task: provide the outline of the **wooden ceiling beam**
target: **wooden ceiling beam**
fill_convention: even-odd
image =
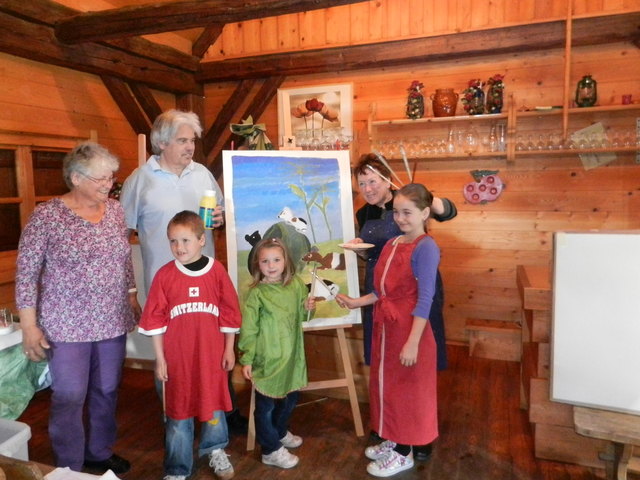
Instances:
[[[193,55],[201,59],[207,51],[210,46],[216,41],[221,34],[223,30],[224,25],[222,24],[207,26],[200,35],[194,42],[192,45],[192,55]]]
[[[218,114],[215,120],[207,131],[203,137],[203,144],[204,156],[208,157],[221,135],[228,129],[233,117],[241,106],[246,100],[251,90],[254,86],[257,80],[253,79],[247,79],[239,82],[236,88],[224,105]]]
[[[145,114],[150,124],[153,124],[155,118],[162,113],[162,109],[153,96],[152,92],[146,85],[138,83],[130,83],[129,88],[135,99]]]
[[[128,82],[139,82],[160,90],[173,92],[203,94],[202,85],[196,82],[192,73],[146,58],[128,53],[122,50],[99,44],[65,45],[58,42],[51,27],[41,23],[35,23],[16,16],[7,14],[0,10],[0,51],[32,60],[99,75],[109,75],[118,77]]]
[[[246,119],[250,114],[253,118],[254,122],[258,122],[259,118],[264,112],[269,104],[276,95],[278,89],[282,84],[286,77],[283,75],[267,78],[255,96],[253,100],[239,120]],[[221,153],[223,148],[229,145],[231,138],[234,134],[230,130],[226,130],[226,135],[222,135],[223,141],[218,143],[218,147],[207,156],[207,165],[217,179],[222,173],[222,168]]]
[[[392,67],[400,65],[513,53],[559,48],[565,45],[565,29],[564,20],[542,23],[405,40],[347,47],[329,48],[267,55],[201,63],[201,70],[195,77],[200,82],[230,81],[245,78],[262,78],[278,75],[300,75],[374,68]],[[640,13],[577,19],[573,21],[573,45],[590,45],[623,41],[632,41],[637,38],[640,31]]]
[[[174,48],[158,44],[142,38],[133,37],[124,39],[116,39],[109,41],[103,41],[97,42],[107,47],[112,47],[134,55],[150,59],[169,66],[191,72],[198,71],[199,58],[195,56],[186,54]],[[48,26],[53,28],[56,22],[80,13],[79,11],[62,5],[50,0],[40,0],[36,2],[26,2],[22,0],[2,0],[0,7],[0,12],[15,16],[25,21]]]
[[[96,12],[79,13],[70,18],[59,21],[56,27],[56,37],[66,43],[74,43],[87,42],[145,34],[181,30],[197,27],[204,27],[214,24],[227,24],[270,16],[276,16],[363,2],[364,0],[201,0],[131,6]]]
[[[113,76],[104,75],[100,78],[123,114],[136,134],[145,134],[147,141],[147,149],[151,151],[150,138],[150,123],[145,114],[139,106],[130,90],[125,82]]]
[[[189,55],[171,47],[152,42],[143,38],[135,37],[116,39],[96,43],[99,44],[121,50],[126,53],[148,59],[152,61],[164,64],[172,68],[177,68],[185,71],[191,73],[198,71],[199,67],[200,58],[193,55]]]

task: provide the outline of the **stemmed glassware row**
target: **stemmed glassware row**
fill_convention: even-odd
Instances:
[[[574,149],[604,149],[640,146],[640,136],[637,135],[635,129],[616,129],[603,134],[575,135],[568,135],[564,141],[561,135],[555,132],[539,134],[516,135],[515,151],[555,150]]]

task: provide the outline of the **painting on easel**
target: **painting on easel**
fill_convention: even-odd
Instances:
[[[335,295],[340,292],[358,296],[357,259],[353,252],[342,249],[339,245],[354,238],[354,231],[349,156],[349,151],[247,151],[223,151],[226,232],[228,271],[237,288],[241,303],[250,282],[249,265],[255,244],[262,238],[281,238],[291,252],[298,274],[313,292],[317,302],[315,315],[304,327],[319,327],[360,323],[360,310],[350,311],[340,308],[335,301]]]

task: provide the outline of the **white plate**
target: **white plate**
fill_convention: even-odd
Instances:
[[[346,249],[366,249],[374,247],[376,245],[369,243],[342,243],[337,245],[339,246]]]

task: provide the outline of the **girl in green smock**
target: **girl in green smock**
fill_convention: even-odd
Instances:
[[[243,318],[238,347],[241,353],[240,363],[244,377],[253,382],[255,389],[255,412],[256,438],[262,449],[262,463],[282,468],[291,468],[297,465],[299,458],[287,450],[302,445],[302,438],[291,433],[288,429],[289,419],[298,399],[298,390],[307,385],[307,373],[303,339],[302,323],[307,317],[307,311],[315,307],[314,299],[308,297],[308,291],[304,283],[295,273],[295,267],[285,244],[278,239],[263,239],[256,245],[250,269],[253,280],[242,309]]]

